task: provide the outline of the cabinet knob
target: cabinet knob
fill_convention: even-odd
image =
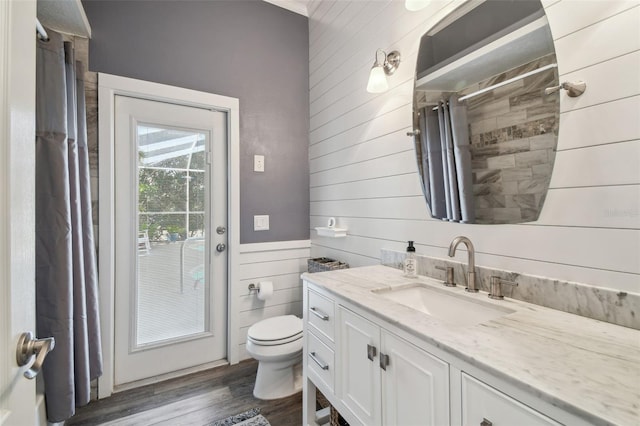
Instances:
[[[491,421],[485,418],[483,418],[482,423],[481,421],[480,426],[491,426],[494,424]]]
[[[367,356],[370,361],[374,361],[373,360],[377,354],[377,350],[376,347],[369,344],[367,344]]]
[[[380,367],[384,370],[386,371],[387,367],[389,364],[389,356],[385,354],[381,353],[380,354]]]

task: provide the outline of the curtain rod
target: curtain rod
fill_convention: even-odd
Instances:
[[[48,41],[49,37],[45,29],[37,18],[36,19],[36,33],[38,38],[43,41]]]
[[[461,97],[457,100],[462,101],[468,99],[495,89],[519,80],[538,73],[557,67],[557,63],[553,63],[545,66],[531,71],[517,76],[512,78],[488,87],[481,89],[477,91]],[[434,111],[438,109],[438,106],[433,108]]]
[[[512,78],[482,89],[459,98],[459,102],[465,100],[487,92],[519,80],[538,73],[557,67],[557,63],[553,63],[555,64],[550,64]]]

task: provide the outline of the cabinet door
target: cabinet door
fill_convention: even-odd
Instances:
[[[384,425],[446,425],[450,424],[449,413],[449,364],[435,357],[404,340],[382,329],[382,353],[388,356],[388,363],[386,370],[382,372],[383,406]]]
[[[339,389],[339,397],[352,414],[363,424],[369,426],[381,425],[380,386],[380,373],[378,351],[379,353],[380,329],[375,324],[345,309],[340,307],[340,344],[339,348],[341,365],[341,385]],[[373,356],[374,350],[369,348],[375,348],[375,356]],[[372,359],[368,359],[370,353]]]

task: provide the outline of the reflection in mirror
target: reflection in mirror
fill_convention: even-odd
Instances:
[[[414,95],[414,126],[417,158],[425,196],[433,217],[454,222],[473,223],[517,223],[537,220],[550,182],[559,125],[559,93],[544,95],[545,88],[558,85],[557,65],[550,30],[540,1],[523,0],[517,1],[489,0],[467,2],[421,38]]]

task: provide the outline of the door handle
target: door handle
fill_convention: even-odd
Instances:
[[[226,228],[223,226],[218,226],[216,229],[217,234],[221,235],[225,233],[226,232]]]
[[[226,245],[222,243],[220,243],[216,246],[216,250],[219,252],[221,252],[225,251],[226,247]]]
[[[16,359],[18,366],[24,366],[28,364],[35,354],[36,358],[31,367],[24,372],[24,376],[29,379],[34,379],[41,370],[45,358],[50,351],[54,349],[55,345],[55,339],[52,337],[40,339],[35,339],[31,332],[24,332],[19,338],[16,353]]]

